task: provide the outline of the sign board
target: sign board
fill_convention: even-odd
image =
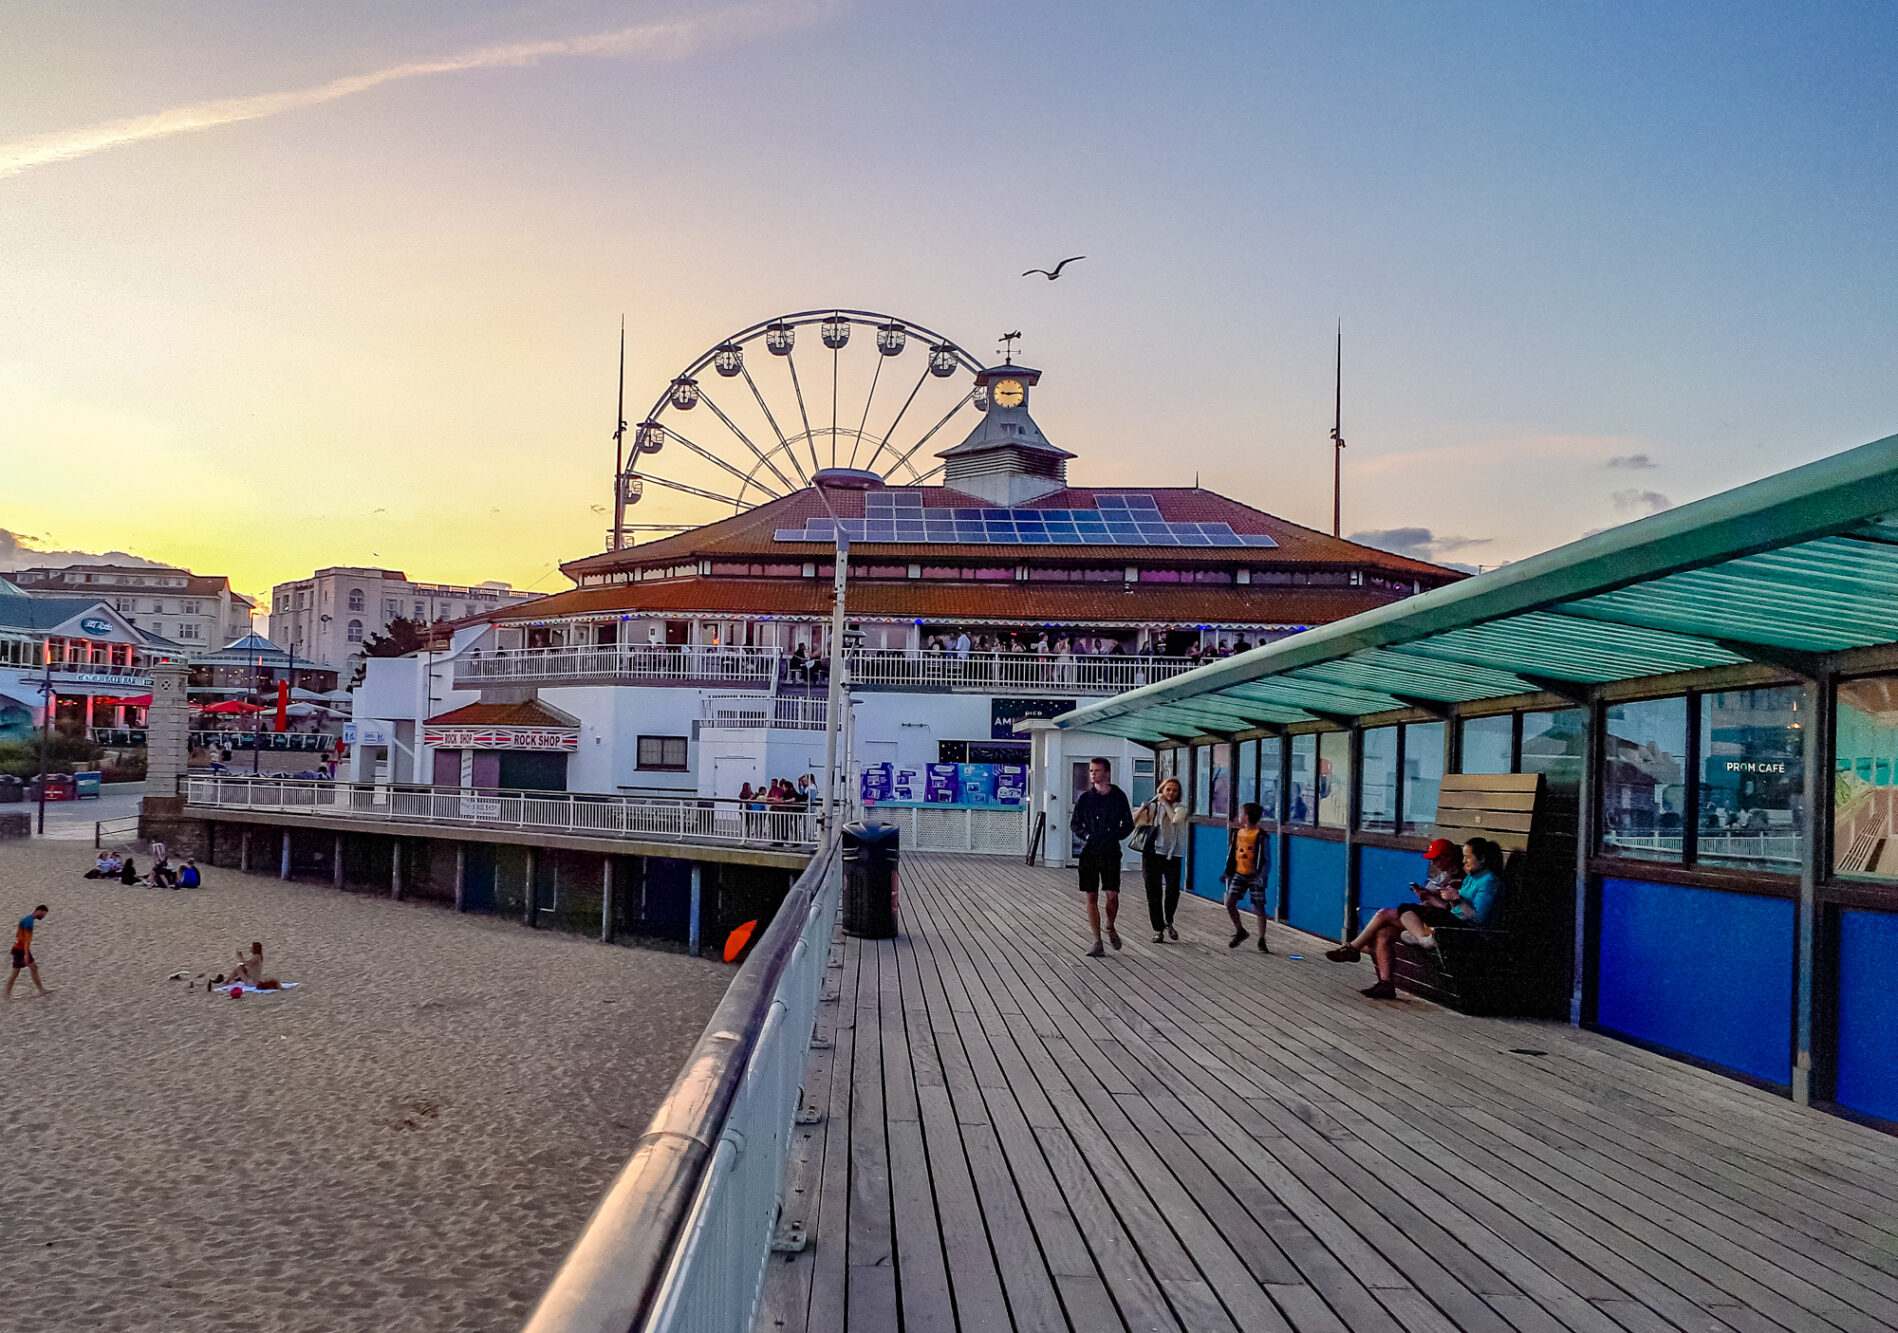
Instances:
[[[887,802],[893,799],[892,766],[887,763],[865,764],[860,775],[860,798],[866,805]]]
[[[1075,700],[1035,698],[1014,698],[999,697],[991,699],[991,740],[1022,740],[1014,730],[1015,724],[1025,720],[1053,718],[1071,711],[1077,706]]]
[[[1027,792],[1027,767],[1023,765],[999,764],[994,766],[995,772],[994,800],[996,805],[1004,807],[1019,807],[1025,803]]]
[[[367,723],[345,722],[344,727],[343,740],[346,745],[386,746],[394,744],[390,728]]]
[[[953,763],[935,763],[925,766],[925,802],[932,804],[953,804],[957,801],[961,766]]]
[[[509,727],[443,727],[424,729],[424,744],[435,748],[528,751],[573,751],[578,749],[579,733],[577,728]]]
[[[920,770],[914,767],[899,767],[894,770],[891,787],[891,800],[906,802],[914,802],[920,800],[923,790],[922,774]]]
[[[79,623],[80,627],[86,634],[96,636],[116,635],[119,629],[111,621],[101,617],[89,616],[81,619]]]

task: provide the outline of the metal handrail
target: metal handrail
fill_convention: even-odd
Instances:
[[[748,684],[768,689],[779,675],[780,650],[686,645],[629,644],[510,649],[460,657],[455,662],[456,682],[589,678],[639,682],[714,682],[731,685]]]
[[[779,1212],[785,1164],[841,886],[839,846],[832,838],[797,881],[726,993],[629,1160],[600,1203],[525,1327],[527,1333],[673,1333],[686,1327],[750,1330]]]
[[[817,812],[807,807],[776,807],[729,799],[641,796],[371,782],[350,782],[258,776],[190,774],[181,781],[187,805],[315,817],[325,815],[390,823],[522,829],[571,833],[589,837],[628,838],[749,847],[806,848],[816,844]]]
[[[1171,657],[990,652],[971,652],[964,657],[948,652],[885,649],[856,651],[848,655],[852,687],[887,685],[927,688],[981,689],[1029,687],[1063,693],[1118,692],[1183,674],[1198,664],[1191,659]]]

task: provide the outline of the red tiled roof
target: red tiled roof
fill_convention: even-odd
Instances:
[[[921,543],[851,543],[866,558],[882,555],[993,558],[1001,551],[1011,561],[1030,551],[1037,562],[1124,560],[1172,564],[1232,564],[1242,551],[1248,564],[1346,565],[1421,577],[1431,586],[1461,577],[1442,567],[1346,541],[1264,512],[1217,493],[1197,488],[1071,487],[1033,501],[1027,508],[1092,508],[1095,497],[1105,494],[1151,494],[1165,520],[1176,522],[1228,522],[1236,533],[1269,535],[1278,543],[1275,547],[952,546]],[[829,550],[823,543],[775,541],[777,528],[801,528],[808,518],[826,518],[830,512],[814,488],[806,488],[738,515],[619,552],[606,552],[567,562],[561,569],[572,578],[635,566],[703,558],[768,556],[782,561],[821,558]],[[978,498],[945,486],[903,488],[921,495],[924,508],[995,507]],[[839,517],[862,517],[867,492],[832,487],[825,492]]]
[[[852,618],[994,623],[1139,625],[1152,624],[1307,625],[1328,623],[1396,600],[1390,593],[1367,587],[1305,588],[1270,585],[1235,586],[1140,584],[1127,591],[1117,584],[916,582],[851,584],[847,602]],[[829,580],[697,578],[580,588],[499,610],[486,618],[499,623],[613,615],[827,617],[830,610]]]
[[[576,718],[534,700],[515,703],[495,703],[477,702],[428,719],[427,726],[530,727],[574,729],[580,724]]]

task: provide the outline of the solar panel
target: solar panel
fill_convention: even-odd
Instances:
[[[847,536],[864,541],[1007,545],[1026,544],[1230,547],[1271,548],[1278,544],[1267,534],[1237,534],[1228,522],[1167,522],[1151,495],[1141,493],[1097,495],[1094,509],[980,508],[926,509],[919,494],[899,490],[868,493],[865,498],[866,518],[837,521]],[[803,529],[776,529],[776,541],[832,541],[835,524],[828,518],[808,519]]]

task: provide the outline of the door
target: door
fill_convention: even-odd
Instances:
[[[566,775],[567,754],[536,751],[504,751],[498,751],[499,761],[498,785],[505,789],[564,792],[567,788]]]
[[[442,749],[433,752],[433,783],[438,786],[458,787],[460,783],[461,763],[461,751],[457,749]]]
[[[1069,809],[1091,785],[1090,770],[1092,759],[1075,761],[1071,765],[1071,791],[1069,801]],[[1071,858],[1079,858],[1084,841],[1074,833],[1070,820]]]

